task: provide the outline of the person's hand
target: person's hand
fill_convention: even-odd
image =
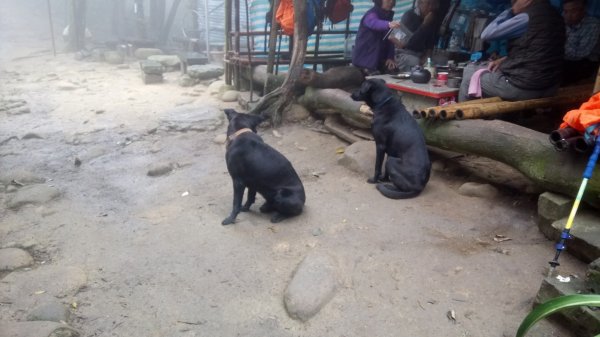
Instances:
[[[488,63],[488,65],[487,69],[491,71],[491,72],[495,72],[499,67],[502,62],[507,58],[505,57],[503,57],[492,61]]]
[[[391,29],[401,28],[399,27],[401,27],[400,22],[396,21],[391,21],[388,23],[388,27]]]
[[[523,12],[526,8],[532,4],[533,0],[517,0],[513,2],[512,7],[512,11],[515,15]]]
[[[387,69],[387,70],[391,71],[396,69],[396,64],[394,60],[392,59],[388,59],[385,61],[385,65]]]
[[[435,15],[433,11],[430,11],[425,17],[423,21],[422,25],[428,25],[432,23],[435,18]]]
[[[396,37],[389,35],[391,36],[387,38],[396,46],[396,47],[402,49],[406,45],[406,41],[398,39]]]

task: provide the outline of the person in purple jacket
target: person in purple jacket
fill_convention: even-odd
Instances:
[[[386,38],[387,32],[391,29],[400,27],[399,21],[393,21],[394,11],[392,10],[396,4],[396,0],[373,0],[375,5],[365,13],[361,20],[355,41],[355,45],[352,52],[352,64],[360,69],[367,75],[372,75],[380,73],[393,72],[396,68],[394,57],[394,46],[392,42]]]

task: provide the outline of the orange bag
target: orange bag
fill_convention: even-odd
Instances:
[[[276,19],[285,35],[293,35],[294,31],[294,15],[293,0],[281,0],[277,9],[276,14]]]
[[[596,125],[600,123],[600,92],[591,97],[588,101],[582,104],[579,109],[568,111],[563,118],[563,123],[559,126],[562,128],[570,127],[575,129],[582,133],[585,133],[587,128]],[[597,133],[598,129],[594,132]]]

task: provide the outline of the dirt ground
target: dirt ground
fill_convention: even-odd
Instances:
[[[254,206],[251,213],[242,213],[233,226],[219,224],[231,212],[232,188],[224,160],[225,146],[213,140],[227,130],[222,108],[238,108],[236,103],[223,103],[208,91],[207,83],[187,88],[177,85],[179,72],[166,73],[164,84],[143,85],[135,59],[119,66],[75,60],[72,53],[53,56],[45,29],[29,31],[17,19],[22,12],[5,7],[17,1],[1,1],[0,6],[0,102],[24,100],[29,113],[0,112],[0,176],[28,174],[59,190],[61,196],[48,202],[11,209],[4,207],[16,193],[6,184],[0,186],[0,241],[3,247],[11,243],[35,242],[30,250],[36,262],[32,270],[54,266],[75,267],[85,271],[86,283],[76,292],[58,299],[72,310],[70,325],[89,336],[511,336],[530,309],[555,248],[539,233],[536,223],[536,198],[504,190],[494,198],[467,197],[456,193],[459,186],[473,177],[437,169],[422,196],[407,200],[389,200],[379,194],[366,178],[338,164],[339,149],[349,145],[333,136],[313,131],[313,121],[260,130],[263,139],[288,157],[300,175],[308,195],[304,214],[275,225]],[[339,261],[340,285],[331,301],[306,324],[289,318],[283,303],[283,294],[297,265],[311,251],[325,251]],[[0,307],[0,321],[22,321],[28,309],[4,301]],[[531,331],[530,336],[570,336],[567,330],[544,321]],[[561,273],[583,275],[583,266],[563,253]],[[175,169],[169,174],[153,177],[146,175],[151,167],[166,163]],[[492,239],[500,234],[512,239],[499,243]],[[454,311],[456,320],[448,319],[448,311]]]

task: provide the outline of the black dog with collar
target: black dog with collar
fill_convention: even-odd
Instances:
[[[360,88],[351,95],[352,99],[366,102],[373,112],[372,131],[376,146],[375,175],[367,181],[371,183],[377,183],[377,189],[387,198],[400,199],[416,197],[425,188],[430,176],[431,163],[428,154],[424,136],[419,126],[403,105],[399,96],[386,86],[385,82],[380,79],[370,79],[363,82]],[[384,158],[387,153],[387,159],[383,176],[381,174]],[[377,182],[390,180],[392,184]]]
[[[234,109],[225,109],[224,111],[229,121],[227,136],[226,162],[228,170],[233,182],[234,195],[232,212],[221,224],[227,225],[235,222],[236,217],[240,211],[249,211],[250,207],[255,201],[255,197],[257,192],[265,198],[265,203],[260,207],[260,211],[265,213],[274,212],[270,222],[278,222],[301,213],[305,202],[305,193],[302,182],[289,161],[278,151],[263,142],[262,138],[256,134],[256,127],[265,120],[261,116],[237,113]],[[243,193],[247,187],[248,191],[246,202],[242,208]]]

